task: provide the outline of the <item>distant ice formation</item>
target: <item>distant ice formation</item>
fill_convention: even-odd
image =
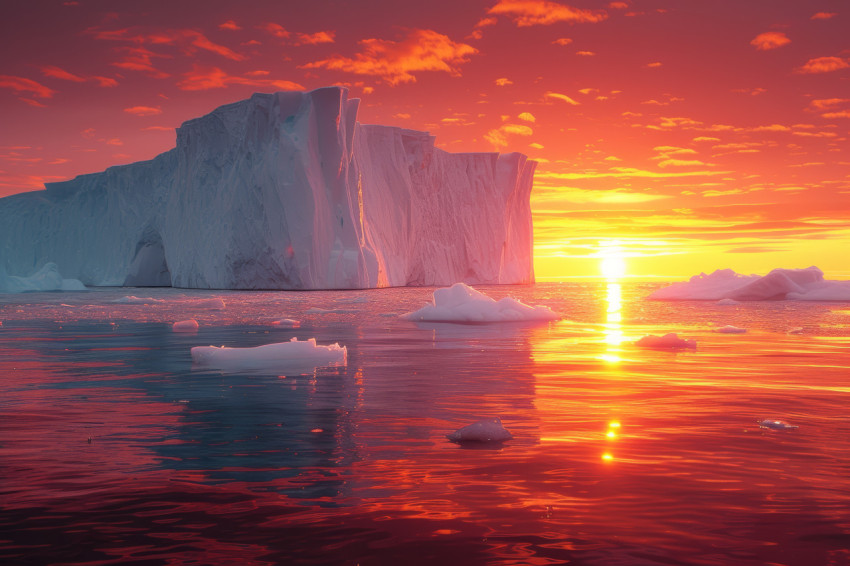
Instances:
[[[635,342],[635,346],[652,349],[667,349],[671,350],[682,349],[696,349],[697,345],[695,340],[680,339],[676,333],[669,333],[662,336],[648,335],[641,338]]]
[[[503,426],[499,417],[484,419],[472,424],[459,429],[452,433],[447,435],[447,438],[453,442],[461,443],[466,442],[502,442],[513,438],[510,432]]]
[[[315,338],[303,341],[293,338],[288,342],[269,344],[255,347],[241,348],[206,346],[192,347],[191,354],[193,362],[199,366],[229,371],[286,369],[292,367],[313,367],[337,365],[345,365],[347,361],[347,348],[336,343],[325,346],[317,345]]]
[[[83,283],[76,279],[64,279],[60,273],[58,267],[55,263],[47,262],[38,271],[29,276],[13,276],[7,275],[4,268],[0,264],[0,293],[16,293],[46,291],[86,291],[87,289]]]
[[[172,328],[174,332],[183,332],[190,333],[198,331],[199,327],[197,320],[193,319],[186,320],[180,321],[173,323]]]
[[[178,128],[175,148],[148,161],[113,167],[67,181],[46,184],[46,190],[0,198],[0,255],[10,273],[30,272],[53,260],[65,275],[96,286],[164,286],[225,289],[329,289],[446,285],[459,281],[475,284],[533,283],[531,210],[529,202],[536,163],[520,153],[450,153],[435,147],[435,138],[426,132],[357,123],[358,99],[349,99],[345,87],[331,87],[305,92],[262,94],[217,109]]]
[[[716,270],[708,276],[704,273],[691,277],[689,281],[676,283],[658,290],[650,295],[649,299],[670,300],[709,300],[728,299],[736,301],[778,300],[837,301],[850,301],[850,281],[839,281],[825,280],[822,271],[816,267],[812,266],[804,269],[775,269],[764,276],[738,274],[730,269]]]
[[[290,319],[282,319],[274,321],[271,324],[280,328],[300,328],[300,321],[294,319]]]
[[[781,430],[798,429],[799,427],[780,420],[766,419],[758,422],[760,428],[766,428],[776,430]]]
[[[434,290],[432,303],[416,311],[402,315],[402,319],[424,322],[455,322],[478,323],[528,321],[556,320],[560,317],[546,306],[530,306],[508,296],[498,301],[462,283],[457,283],[450,287]]]

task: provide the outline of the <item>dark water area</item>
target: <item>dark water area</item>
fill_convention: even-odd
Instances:
[[[531,304],[546,304],[565,318],[553,323],[485,325],[416,324],[397,317],[422,305],[433,289],[394,289],[342,292],[210,292],[167,289],[103,289],[85,293],[0,294],[0,565],[340,564],[603,565],[850,564],[850,303],[766,302],[721,306],[711,302],[660,302],[643,300],[657,284],[567,284],[478,288],[495,298],[511,295]],[[193,367],[189,348],[201,345],[253,346],[286,341],[293,337],[347,346],[347,365],[294,372],[221,372]],[[499,416],[515,438],[500,445],[462,446],[449,442],[445,435],[480,418]],[[639,349],[632,343],[642,336],[671,332],[697,341],[697,349],[676,352]],[[198,333],[173,333],[172,321],[197,318]],[[759,428],[761,419],[779,419],[800,427],[783,431]],[[285,317],[301,320],[301,328],[287,329],[270,324]],[[717,333],[724,324],[748,329],[744,335]]]

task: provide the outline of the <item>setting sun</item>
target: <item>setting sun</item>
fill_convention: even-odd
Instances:
[[[606,242],[600,244],[600,248],[599,257],[601,258],[600,265],[601,274],[608,280],[613,280],[621,278],[626,275],[626,268],[625,255],[622,248],[618,242]]]

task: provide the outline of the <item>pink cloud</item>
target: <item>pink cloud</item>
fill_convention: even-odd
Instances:
[[[124,108],[124,112],[138,116],[151,116],[161,114],[162,110],[158,107],[142,106],[133,106],[133,107]]]
[[[266,31],[274,36],[278,38],[288,38],[291,34],[282,26],[276,23],[269,22],[257,27]]]
[[[378,39],[366,39],[359,42],[364,49],[352,58],[339,55],[304,65],[300,68],[313,69],[321,68],[381,77],[388,83],[392,85],[408,82],[415,82],[414,72],[425,71],[443,71],[455,76],[460,75],[459,65],[468,62],[468,56],[479,52],[475,48],[469,45],[452,41],[449,37],[432,30],[412,30],[406,38],[398,42]]]
[[[233,20],[229,20],[217,26],[221,29],[226,30],[237,31],[243,29]]]
[[[830,56],[811,59],[804,65],[796,70],[799,73],[808,74],[812,74],[832,72],[850,67],[850,63],[840,57]]]
[[[218,88],[226,88],[231,85],[243,85],[267,87],[273,87],[280,90],[304,90],[303,86],[294,82],[283,80],[260,79],[244,76],[229,75],[218,67],[202,68],[196,65],[192,71],[185,74],[185,79],[177,84],[180,89],[189,91],[206,90]]]
[[[822,12],[818,12],[811,16],[811,20],[824,20],[829,19],[837,15],[836,13]]]
[[[765,32],[758,35],[749,43],[754,46],[759,50],[771,50],[791,43],[791,41],[784,33],[771,31],[772,32]]]
[[[0,88],[8,88],[19,93],[30,93],[39,98],[50,98],[57,92],[33,80],[21,77],[6,75],[0,75]]]
[[[314,45],[324,43],[334,43],[335,39],[335,31],[320,31],[312,34],[299,33],[295,42],[296,45]]]
[[[609,16],[603,11],[594,11],[576,8],[546,0],[500,0],[488,12],[488,14],[505,15],[512,18],[515,23],[521,27],[536,25],[549,25],[559,22],[582,23],[593,23],[605,20]]]

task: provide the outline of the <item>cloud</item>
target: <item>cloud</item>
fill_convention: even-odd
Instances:
[[[39,98],[50,98],[57,92],[33,80],[21,77],[6,75],[0,75],[0,88],[8,88],[19,93],[29,93]]]
[[[233,20],[229,20],[217,26],[221,29],[226,30],[237,31],[243,29]]]
[[[366,39],[359,42],[363,49],[352,58],[336,54],[330,58],[303,65],[299,68],[333,70],[380,77],[391,85],[417,81],[414,72],[427,71],[441,71],[456,76],[460,75],[459,65],[468,62],[468,56],[479,52],[475,48],[469,45],[452,41],[449,37],[434,31],[417,29],[411,31],[406,38],[398,42],[378,39]]]
[[[495,80],[495,84],[498,86],[506,86],[514,84],[512,83],[514,82],[507,78],[499,78]]]
[[[535,178],[542,181],[548,179],[585,179],[608,178],[657,178],[707,176],[714,176],[730,173],[727,171],[693,171],[681,172],[651,171],[628,167],[613,167],[606,171],[589,171],[566,173],[536,173]]]
[[[114,30],[104,30],[90,29],[89,33],[93,34],[96,39],[104,40],[129,42],[139,46],[146,45],[172,45],[181,47],[187,55],[194,55],[196,50],[199,49],[214,53],[234,61],[243,61],[245,57],[229,48],[211,41],[202,33],[192,29],[169,29],[147,33],[134,31],[128,28]],[[148,51],[149,56],[156,56]]]
[[[183,90],[193,91],[220,88],[225,88],[231,85],[243,85],[267,87],[273,87],[280,90],[304,90],[303,86],[294,82],[282,80],[261,79],[243,76],[229,75],[218,67],[203,68],[195,65],[192,71],[185,74],[185,79],[178,83],[178,87]]]
[[[797,73],[808,74],[827,73],[850,67],[850,63],[839,57],[829,56],[810,59],[806,64],[797,69]]]
[[[312,34],[299,33],[295,42],[296,45],[313,45],[325,43],[334,43],[335,39],[335,31],[320,31]]]
[[[118,82],[114,79],[108,77],[96,76],[83,77],[69,72],[54,66],[46,66],[41,68],[43,74],[48,77],[80,83],[88,81],[93,81],[98,83],[102,87],[114,87],[118,85]]]
[[[556,99],[561,100],[571,105],[577,106],[579,103],[565,94],[557,93],[558,92],[547,91],[544,95],[545,98],[552,98]]]
[[[791,43],[791,41],[784,33],[772,31],[770,32],[765,32],[758,35],[749,43],[754,46],[759,50],[771,50]]]
[[[822,117],[829,119],[838,118],[850,118],[850,110],[841,110],[843,111],[829,112],[822,114]]]
[[[570,44],[574,42],[571,38],[567,38],[563,37],[565,38],[559,38],[551,42],[553,44],[561,46],[565,46]]]
[[[603,11],[593,11],[576,8],[547,0],[499,0],[495,6],[488,10],[488,14],[499,15],[505,15],[512,18],[516,25],[521,27],[537,25],[549,25],[559,22],[582,23],[593,23],[602,21],[607,18],[607,13]]]
[[[846,103],[850,103],[850,99],[842,98],[831,98],[829,99],[816,99],[811,101],[810,104],[811,108],[817,111],[828,110]]]
[[[813,15],[812,15],[810,19],[813,20],[824,20],[829,19],[837,15],[836,13],[822,12],[818,12]]]
[[[534,115],[528,112],[523,112],[518,115],[518,119],[529,122],[535,122],[536,120]]]
[[[138,116],[151,116],[161,114],[162,110],[158,107],[140,106],[135,106],[133,107],[124,108],[124,112]]]
[[[282,26],[276,23],[270,22],[264,24],[256,27],[260,29],[264,30],[276,37],[281,39],[288,38],[291,34]]]
[[[154,67],[152,59],[155,57],[168,58],[168,56],[157,54],[143,47],[127,47],[122,49],[126,54],[122,60],[117,62],[112,63],[113,66],[128,70],[143,72],[154,78],[166,78],[171,75]]]
[[[529,136],[533,135],[533,130],[529,127],[525,125],[515,124],[503,124],[500,128],[491,130],[483,137],[496,148],[505,147],[508,145],[507,137],[512,134],[514,135]]]
[[[709,165],[699,160],[683,160],[671,158],[659,162],[658,165],[660,168],[675,167],[693,167],[695,166],[704,167]]]

